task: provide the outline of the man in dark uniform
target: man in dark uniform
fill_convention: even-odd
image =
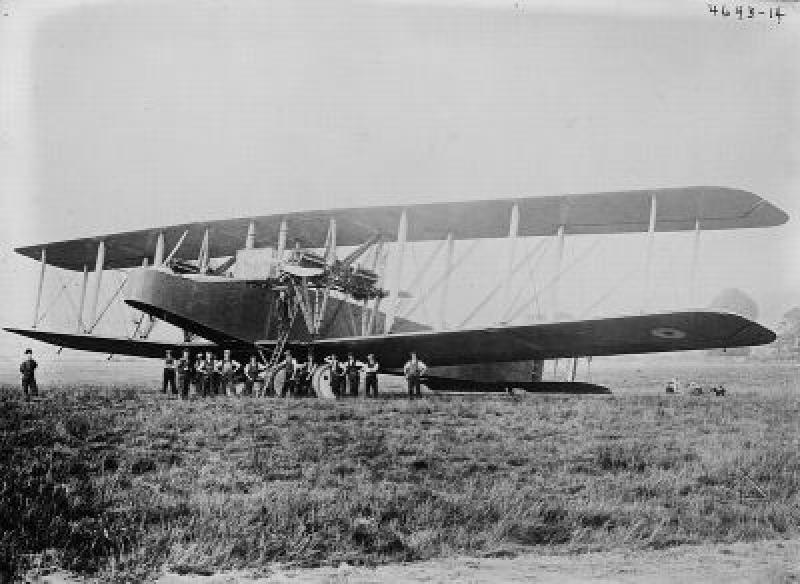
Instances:
[[[182,358],[178,362],[177,366],[178,378],[178,382],[180,393],[182,399],[188,399],[193,367],[193,362],[189,350],[184,350]]]
[[[287,394],[294,397],[297,387],[297,370],[295,361],[292,356],[290,351],[286,349],[284,361],[281,363],[285,368],[285,381],[281,390],[281,397],[285,397]]]
[[[215,354],[213,361],[212,376],[212,391],[213,395],[218,396],[222,393],[222,385],[224,362],[222,358]]]
[[[203,397],[211,397],[213,394],[213,382],[214,360],[212,352],[206,352],[206,359],[202,363],[202,368],[201,372],[202,380],[202,393]]]
[[[252,355],[249,363],[244,367],[245,382],[244,395],[261,397],[259,388],[258,388],[260,368],[256,356]]]
[[[304,396],[313,395],[312,386],[312,378],[314,370],[318,364],[315,363],[313,350],[309,350],[308,353],[307,360],[303,367],[298,374],[298,394]]]
[[[234,384],[234,377],[235,375],[241,367],[240,363],[232,359],[231,354],[231,350],[225,349],[223,353],[221,377],[221,385],[220,392],[227,396],[236,396],[236,388]]]
[[[372,392],[373,397],[378,397],[378,379],[377,375],[379,370],[379,365],[376,360],[374,354],[369,354],[367,358],[367,362],[364,367],[365,373],[365,393],[368,398]]]
[[[359,392],[360,376],[360,372],[363,364],[356,361],[353,353],[348,353],[348,359],[344,365],[345,372],[347,380],[347,384],[350,390],[350,395],[353,397],[357,397]]]
[[[202,374],[204,367],[203,353],[198,351],[192,370],[192,382],[194,385],[194,395],[195,397],[203,395],[203,389]]]
[[[176,362],[172,355],[172,351],[167,349],[164,364],[162,386],[162,393],[168,394],[168,387],[172,389],[169,393],[176,394],[176,372],[175,370]]]
[[[25,351],[25,359],[21,364],[19,369],[20,371],[22,388],[25,395],[26,401],[30,401],[31,393],[34,397],[38,395],[38,389],[35,377],[35,370],[38,366],[32,355],[32,350],[28,347]]]

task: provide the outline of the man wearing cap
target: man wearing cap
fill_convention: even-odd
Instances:
[[[330,376],[331,390],[336,397],[341,397],[344,390],[345,380],[345,376],[342,370],[342,364],[338,361],[338,357],[334,354],[326,358],[325,360],[330,366]]]
[[[257,355],[251,355],[250,362],[244,366],[245,383],[244,394],[250,396],[261,397],[260,384],[259,375],[262,369],[257,360]]]
[[[189,350],[185,349],[182,356],[178,361],[177,366],[177,379],[181,397],[183,399],[188,399],[192,374],[193,364]]]
[[[378,398],[378,377],[379,365],[375,358],[374,354],[369,354],[367,358],[367,362],[364,366],[365,376],[365,393],[368,398],[372,392],[372,396]]]
[[[29,347],[25,351],[25,359],[21,364],[19,369],[20,371],[22,388],[25,395],[26,401],[30,401],[31,393],[34,397],[38,395],[38,389],[35,377],[35,369],[39,366],[33,358],[32,351]]]
[[[357,397],[359,392],[360,376],[360,372],[363,364],[355,360],[353,353],[349,353],[348,358],[344,365],[345,374],[350,391],[350,395],[353,397]]]
[[[285,380],[279,396],[284,397],[287,395],[294,396],[297,389],[297,362],[292,358],[291,351],[287,350],[285,352],[285,360],[281,363],[285,368]]]
[[[212,372],[212,391],[213,395],[218,396],[223,393],[222,381],[223,377],[223,369],[224,365],[223,360],[218,354],[214,356]]]
[[[241,366],[239,363],[231,358],[231,351],[227,349],[225,351],[224,349],[221,370],[221,393],[223,393],[227,396],[235,396],[236,392],[233,382],[234,376]]]
[[[169,393],[176,394],[176,362],[172,355],[172,351],[167,349],[164,364],[162,386],[162,393]],[[168,392],[168,387],[172,389]]]
[[[213,352],[206,352],[206,358],[202,363],[201,377],[202,389],[202,393],[203,397],[209,397],[213,396],[213,383],[214,363]]]
[[[192,379],[195,388],[194,393],[195,397],[203,395],[203,373],[205,366],[205,362],[203,359],[202,351],[197,353],[192,373]]]
[[[317,365],[315,361],[313,350],[309,349],[306,362],[300,370],[298,374],[298,394],[302,396],[313,395],[312,380],[314,370]]]

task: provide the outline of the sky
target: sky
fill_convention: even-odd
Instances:
[[[707,304],[723,288],[738,287],[758,301],[761,321],[771,325],[800,300],[800,175],[800,60],[800,10],[786,3],[781,24],[764,16],[742,21],[709,13],[706,2],[492,2],[481,0],[434,2],[212,1],[4,2],[0,27],[0,182],[2,222],[0,265],[9,282],[0,293],[1,323],[29,326],[38,265],[12,253],[13,247],[187,221],[334,207],[544,195],[692,185],[720,185],[751,190],[789,212],[790,223],[775,229],[703,234],[698,304]],[[577,264],[559,284],[559,309],[574,315],[637,313],[643,305],[643,235],[569,238],[564,265]],[[654,310],[687,307],[691,234],[659,235],[655,248],[656,291],[645,303]],[[459,323],[497,282],[503,245],[487,243],[466,262],[447,312]],[[547,260],[515,275],[515,292],[547,285]],[[75,274],[48,272],[43,304],[72,278],[71,296],[77,297]],[[53,326],[68,326],[70,305],[61,297],[47,320]],[[407,263],[408,279],[432,249],[421,246]],[[107,326],[124,327],[131,315],[116,307]],[[495,307],[475,316],[475,324],[497,319]],[[413,316],[433,321],[437,302]],[[2,345],[16,350],[23,342],[4,335]],[[520,243],[520,254],[540,243],[533,240]],[[106,277],[108,295],[120,281]]]

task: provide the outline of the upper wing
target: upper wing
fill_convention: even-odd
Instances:
[[[349,350],[361,355],[373,353],[385,369],[399,369],[407,359],[410,351],[415,351],[422,360],[433,366],[540,359],[659,352],[761,345],[775,341],[775,334],[767,328],[738,315],[714,312],[676,312],[589,320],[439,332],[431,331],[364,337],[319,340],[314,345],[324,351],[342,353]]]
[[[209,229],[211,257],[230,256],[243,247],[250,222],[255,222],[257,246],[273,246],[277,240],[281,221],[287,220],[290,240],[304,247],[324,247],[330,218],[336,219],[338,246],[359,245],[376,234],[395,240],[401,213],[407,211],[408,241],[443,240],[451,231],[456,239],[497,238],[507,236],[511,206],[519,205],[519,236],[552,235],[563,225],[566,234],[596,234],[642,232],[648,230],[651,196],[655,195],[657,204],[656,231],[678,231],[695,229],[696,221],[706,230],[764,227],[784,224],[788,218],[785,212],[751,192],[721,187],[687,187],[558,196],[511,198],[492,200],[324,210],[184,224],[22,247],[16,252],[39,260],[42,248],[47,248],[47,263],[62,268],[81,271],[84,265],[93,265],[98,241],[105,241],[105,266],[110,269],[140,266],[144,257],[153,258],[159,233],[163,233],[167,250],[174,247],[185,231],[189,231],[181,247],[181,257],[197,257],[202,244],[205,228]]]

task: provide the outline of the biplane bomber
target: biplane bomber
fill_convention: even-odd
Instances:
[[[424,382],[432,390],[497,390],[513,388],[552,391],[555,385],[542,380],[544,360],[760,345],[774,341],[774,332],[738,314],[700,310],[561,321],[553,319],[524,323],[499,322],[484,327],[450,327],[445,319],[450,278],[464,257],[454,262],[454,243],[459,240],[505,239],[507,254],[499,263],[506,276],[497,282],[497,289],[506,288],[519,263],[514,261],[517,238],[542,237],[554,242],[557,278],[567,235],[644,233],[648,275],[656,232],[695,231],[694,263],[701,231],[768,227],[786,223],[787,214],[750,191],[720,187],[691,187],[449,203],[415,204],[312,211],[176,225],[23,247],[16,252],[41,262],[32,328],[5,328],[11,332],[61,347],[112,354],[159,358],[168,350],[217,351],[229,348],[238,360],[257,353],[267,369],[267,380],[278,394],[284,377],[279,364],[285,348],[303,357],[309,349],[320,358],[333,353],[375,354],[384,373],[400,374],[410,351],[416,351],[431,367]],[[426,324],[400,317],[397,306],[403,297],[403,260],[407,245],[436,241],[444,269],[431,287],[441,300],[440,323]],[[75,331],[51,331],[38,328],[46,265],[82,273],[81,292]],[[133,332],[116,338],[92,333],[106,309],[98,306],[104,270],[124,270],[127,279],[117,292],[140,315]],[[166,342],[149,338],[159,319],[184,330],[183,342]],[[328,365],[322,363],[313,371],[313,389],[318,397],[332,397]],[[572,390],[586,390],[591,384],[572,383]],[[87,291],[95,291],[87,308]]]

